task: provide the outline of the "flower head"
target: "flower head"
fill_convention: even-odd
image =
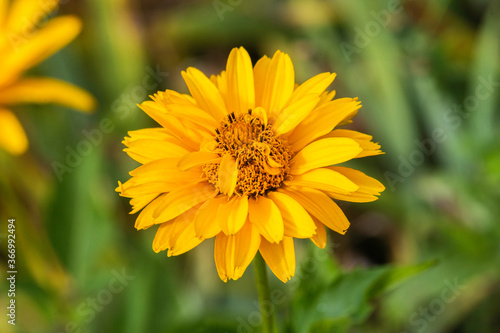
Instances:
[[[384,188],[378,181],[357,170],[335,165],[356,158],[381,154],[379,145],[371,141],[372,137],[355,131],[335,128],[349,122],[361,106],[356,98],[333,99],[336,92],[326,92],[336,74],[322,73],[296,87],[293,64],[287,54],[277,51],[271,59],[265,56],[253,67],[248,53],[241,47],[230,52],[225,71],[209,78],[193,67],[182,73],[191,95],[182,94],[169,90],[157,93],[139,106],[163,127],[132,131],[125,139],[126,153],[143,165],[129,173],[133,177],[116,189],[121,195],[130,198],[134,214],[142,209],[134,226],[140,230],[159,224],[153,244],[155,252],[166,250],[169,256],[182,254],[194,248],[204,240],[215,237],[215,261],[220,278],[225,281],[240,278],[258,251],[278,278],[285,282],[295,274],[294,238],[309,238],[322,249],[326,244],[325,226],[343,235],[349,226],[348,220],[333,199],[360,202],[374,201]]]
[[[65,16],[54,18],[46,22],[42,20],[53,11],[58,1],[15,0],[8,6],[3,0],[0,5],[0,147],[10,153],[16,155],[24,153],[28,147],[28,141],[25,133],[18,119],[7,107],[14,104],[23,103],[55,103],[71,107],[87,112],[92,110],[95,104],[94,98],[86,92],[75,86],[60,80],[49,78],[23,78],[22,74],[29,69],[59,50],[75,38],[81,30],[81,21],[73,16]]]

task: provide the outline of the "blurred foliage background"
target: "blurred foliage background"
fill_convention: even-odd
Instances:
[[[231,48],[244,45],[255,61],[264,54],[272,55],[277,48],[290,54],[295,66],[297,83],[326,70],[339,74],[332,87],[339,97],[359,97],[364,105],[351,128],[370,133],[387,154],[357,161],[355,167],[382,181],[387,188],[378,201],[370,204],[340,203],[352,224],[346,236],[330,233],[327,249],[318,251],[309,241],[296,241],[297,274],[287,285],[270,276],[280,330],[285,332],[498,332],[500,328],[500,224],[500,136],[499,123],[500,2],[481,0],[392,1],[324,0],[241,0],[189,1],[75,0],[60,1],[59,12],[78,15],[84,21],[84,32],[72,43],[31,72],[60,78],[87,88],[99,101],[99,110],[90,116],[53,106],[22,106],[15,109],[29,136],[30,151],[17,159],[0,150],[0,237],[2,262],[0,308],[7,307],[6,259],[7,218],[16,218],[17,248],[17,318],[15,328],[2,317],[0,332],[259,332],[258,304],[251,267],[240,280],[223,283],[218,278],[213,259],[213,239],[179,257],[167,258],[165,253],[155,254],[151,248],[155,230],[135,231],[128,201],[113,192],[118,180],[124,181],[136,164],[122,152],[121,141],[129,130],[158,126],[135,106],[157,90],[168,89],[188,92],[179,72],[192,65],[209,74],[221,72]]]

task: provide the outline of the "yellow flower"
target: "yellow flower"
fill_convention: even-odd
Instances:
[[[349,226],[347,218],[332,199],[360,202],[374,201],[384,188],[378,181],[357,170],[335,165],[356,158],[380,154],[379,145],[371,141],[372,137],[352,130],[333,128],[349,122],[361,106],[356,98],[333,99],[335,92],[324,91],[335,79],[335,74],[322,73],[296,87],[293,64],[287,54],[277,51],[271,59],[265,56],[253,67],[248,53],[242,48],[235,49],[229,55],[226,70],[210,79],[197,69],[191,67],[182,73],[191,95],[180,94],[170,90],[157,93],[139,106],[163,127],[131,131],[124,141],[128,155],[143,165],[130,172],[132,178],[116,189],[122,196],[131,198],[132,214],[142,209],[134,226],[140,230],[159,224],[153,244],[154,251],[168,250],[168,256],[179,255],[192,249],[206,239],[215,237],[215,262],[220,278],[224,281],[241,277],[258,250],[278,279],[285,282],[295,274],[294,238],[308,238],[322,249],[326,244],[325,226],[343,235]]]
[[[28,147],[28,141],[25,133],[18,119],[7,107],[14,104],[23,103],[55,103],[89,112],[94,108],[95,102],[94,98],[86,92],[79,88],[66,82],[51,78],[41,78],[37,77],[23,78],[22,74],[29,69],[59,50],[75,38],[81,30],[81,21],[73,16],[65,16],[54,18],[45,23],[43,19],[54,10],[59,1],[20,0],[13,1],[10,5],[8,0],[0,0],[0,147],[12,154],[17,155],[24,153]]]

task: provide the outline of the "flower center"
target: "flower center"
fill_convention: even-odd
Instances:
[[[220,127],[216,129],[215,141],[217,146],[214,151],[222,156],[228,153],[237,160],[238,172],[235,193],[251,196],[263,195],[269,191],[279,188],[289,171],[289,162],[293,156],[290,147],[286,145],[282,138],[276,136],[267,121],[251,110],[247,113],[236,115],[232,113],[228,114],[221,122]],[[207,163],[202,167],[209,181],[218,189],[218,179],[219,163]]]

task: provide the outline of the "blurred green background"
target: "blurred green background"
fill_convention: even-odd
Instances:
[[[259,332],[258,304],[251,266],[240,280],[223,283],[218,277],[213,258],[213,239],[179,257],[167,258],[166,253],[155,254],[151,248],[155,227],[138,233],[133,227],[136,215],[129,215],[129,202],[113,192],[118,180],[128,180],[128,172],[138,165],[123,152],[121,141],[128,131],[157,125],[135,106],[157,90],[170,89],[188,92],[179,72],[192,65],[208,75],[222,71],[231,48],[244,45],[254,61],[279,49],[290,54],[295,66],[297,83],[325,71],[339,74],[332,87],[339,97],[359,97],[364,105],[351,128],[373,135],[387,154],[356,161],[353,166],[382,181],[387,188],[378,201],[370,204],[339,203],[352,223],[345,237],[331,232],[326,250],[318,250],[308,241],[296,241],[297,275],[286,285],[271,275],[271,290],[281,332],[500,332],[500,224],[500,136],[499,123],[500,1],[476,0],[396,1],[320,0],[236,0],[190,1],[75,0],[61,2],[58,12],[80,16],[85,29],[73,43],[31,71],[35,74],[57,77],[89,89],[99,101],[99,110],[90,116],[55,106],[20,106],[15,109],[30,139],[30,151],[18,159],[0,151],[0,241],[2,258],[0,308],[7,307],[6,259],[7,218],[16,218],[17,248],[17,326],[8,325],[4,314],[0,324],[0,332]]]

